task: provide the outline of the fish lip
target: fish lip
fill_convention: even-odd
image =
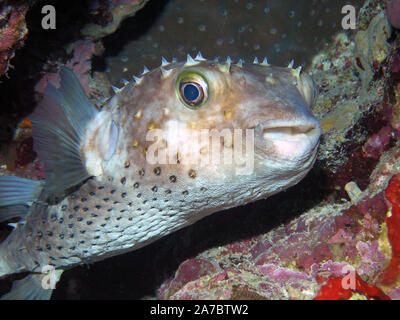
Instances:
[[[305,161],[310,158],[318,146],[321,133],[321,128],[317,119],[313,118],[289,120],[272,120],[262,121],[254,126],[255,144],[257,149],[261,151],[268,158],[274,158],[287,161]]]
[[[306,137],[313,140],[318,140],[321,134],[321,128],[319,122],[315,119],[297,119],[292,121],[272,120],[260,121],[250,127],[250,128],[255,130],[256,134],[266,139],[269,137],[273,138],[275,140],[290,140],[303,139]]]

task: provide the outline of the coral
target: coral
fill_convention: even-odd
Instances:
[[[387,4],[387,13],[388,19],[391,25],[395,28],[400,29],[400,0],[389,0]]]
[[[316,300],[352,300],[354,299],[359,300],[370,299],[377,300],[375,299],[384,300],[390,300],[390,297],[385,294],[382,290],[373,285],[371,285],[362,280],[358,274],[356,273],[355,289],[348,288],[344,288],[343,283],[347,279],[344,277],[333,277],[329,279],[328,283],[322,286],[315,299]]]
[[[68,46],[67,52],[73,54],[72,58],[68,61],[65,65],[74,71],[75,74],[78,78],[86,93],[86,94],[90,95],[89,82],[89,72],[91,69],[91,60],[94,55],[101,55],[103,48],[101,41],[95,42],[91,40],[88,39],[84,40],[78,40]],[[50,72],[45,74],[39,82],[35,85],[35,91],[39,93],[43,93],[46,87],[48,82],[49,82],[58,87],[60,79],[58,73],[54,73]]]
[[[0,30],[0,75],[6,73],[10,65],[10,61],[14,56],[15,50],[22,46],[28,32],[25,20],[25,16],[28,10],[29,6],[25,4],[24,4],[14,6],[8,5],[0,5],[0,21],[1,25]]]
[[[390,263],[381,276],[381,280],[383,285],[389,285],[395,283],[398,278],[400,271],[400,237],[399,233],[400,223],[400,175],[396,175],[391,179],[389,183],[389,187],[385,190],[386,197],[390,202],[392,206],[391,212],[386,221],[388,230],[388,237],[391,245],[392,251],[392,257]]]
[[[356,57],[355,58],[356,62],[355,66],[361,78],[363,91],[367,90],[374,74],[383,60],[388,56],[390,50],[390,46],[387,41],[391,33],[391,29],[385,16],[383,11],[381,13],[374,17],[370,23],[367,30],[360,30],[355,37],[356,48],[355,53]]]
[[[92,14],[102,15],[103,19],[99,19],[106,22],[100,22],[100,24],[94,23],[90,23],[84,26],[81,31],[84,36],[90,37],[94,39],[99,39],[105,37],[105,36],[115,32],[120,25],[122,21],[128,17],[134,16],[138,10],[139,10],[145,5],[148,0],[107,0],[108,5],[104,9],[96,0],[92,5]]]

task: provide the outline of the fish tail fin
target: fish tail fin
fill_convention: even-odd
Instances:
[[[69,68],[62,68],[60,74],[61,79],[60,88],[56,89],[50,82],[45,90],[43,99],[30,117],[29,117],[33,124],[33,130],[34,148],[37,153],[39,158],[44,164],[46,183],[45,190],[52,195],[60,195],[66,190],[75,186],[90,177],[82,160],[81,153],[81,142],[85,133],[88,122],[94,118],[98,111],[89,100],[74,73]]]
[[[24,218],[28,211],[30,205],[37,200],[43,187],[43,183],[40,181],[31,180],[13,176],[0,176],[0,223],[15,217],[20,217]]]
[[[64,270],[54,270],[46,274],[31,274],[20,280],[16,280],[13,284],[11,290],[0,298],[2,300],[50,300],[55,285],[59,280],[63,271]]]

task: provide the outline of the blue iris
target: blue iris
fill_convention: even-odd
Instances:
[[[195,101],[199,96],[200,93],[198,88],[195,85],[191,84],[187,84],[184,88],[184,96],[187,100],[191,101]]]

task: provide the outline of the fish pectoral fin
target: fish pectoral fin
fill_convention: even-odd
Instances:
[[[10,291],[4,295],[0,297],[0,300],[50,300],[55,285],[59,280],[63,271],[64,270],[55,270],[50,272],[47,274],[31,274],[20,280],[15,280]]]
[[[24,217],[29,209],[29,205],[37,200],[43,187],[43,183],[39,181],[31,180],[13,176],[0,176],[0,222],[16,217]]]
[[[62,68],[60,73],[61,79],[61,84],[59,90],[49,83],[44,93],[44,97],[32,115],[29,117],[33,124],[33,130],[34,148],[37,153],[39,158],[44,164],[46,183],[45,188],[47,192],[54,195],[58,195],[62,193],[66,190],[77,185],[86,179],[90,177],[82,160],[81,151],[81,142],[84,136],[88,122],[99,112],[89,100],[74,73],[67,68]]]

